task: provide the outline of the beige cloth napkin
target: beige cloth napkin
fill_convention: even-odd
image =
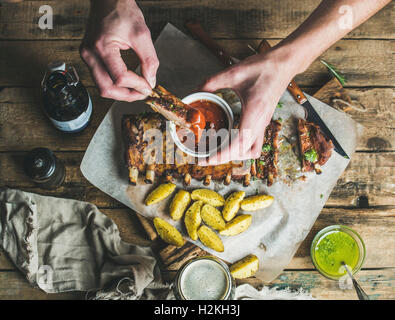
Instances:
[[[44,196],[11,189],[0,189],[0,244],[15,264],[26,276],[28,280],[33,286],[37,286],[48,293],[72,291],[89,291],[106,288],[107,292],[112,292],[107,298],[114,298],[126,295],[128,299],[142,299],[164,298],[169,292],[169,286],[161,281],[160,273],[150,248],[144,248],[123,242],[120,237],[117,226],[93,205],[87,202]],[[125,282],[129,283],[127,293],[122,292],[120,285]],[[92,297],[96,297],[97,293],[93,292]]]

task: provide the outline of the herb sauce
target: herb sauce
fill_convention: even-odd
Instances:
[[[344,275],[346,271],[341,263],[343,262],[352,269],[353,269],[357,266],[360,254],[357,242],[354,238],[345,232],[341,231],[334,231],[326,234],[321,237],[315,247],[315,252],[314,252],[317,265],[326,273],[335,277]]]

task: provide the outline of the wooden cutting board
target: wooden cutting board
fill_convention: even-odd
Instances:
[[[189,259],[201,256],[211,255],[199,247],[188,241],[183,247],[176,247],[172,245],[168,245],[159,238],[150,219],[146,218],[141,215],[136,213],[138,218],[147,234],[152,241],[157,244],[153,247],[160,259],[162,271],[176,271]],[[337,79],[333,78],[317,91],[313,96],[319,100],[341,111],[347,111],[352,102],[345,90]]]

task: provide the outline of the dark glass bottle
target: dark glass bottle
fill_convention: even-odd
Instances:
[[[61,161],[56,158],[52,151],[46,148],[37,148],[30,151],[26,156],[24,160],[24,171],[36,184],[42,188],[49,189],[55,189],[61,185],[64,181],[65,177],[65,168]]]
[[[89,123],[92,112],[92,103],[88,92],[81,82],[73,66],[68,66],[63,62],[54,62],[49,65],[46,73],[42,81],[42,98],[44,111],[54,126],[58,129],[64,132],[71,133],[82,131]]]

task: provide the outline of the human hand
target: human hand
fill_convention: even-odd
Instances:
[[[80,55],[90,69],[102,97],[131,102],[137,100],[143,99],[150,94],[156,83],[156,74],[159,64],[149,30],[145,23],[143,15],[134,0],[92,0],[91,5],[91,11],[85,36],[80,48]],[[127,68],[121,56],[121,50],[128,50],[133,49],[140,59],[142,77]]]
[[[266,127],[270,122],[276,106],[284,91],[296,72],[293,68],[287,53],[282,50],[272,49],[264,54],[254,55],[208,79],[200,90],[212,92],[222,88],[232,88],[239,96],[242,103],[242,111],[238,133],[231,141],[229,145],[207,160],[200,161],[200,165],[215,165],[228,162],[233,160],[242,160],[255,159],[260,156]]]

